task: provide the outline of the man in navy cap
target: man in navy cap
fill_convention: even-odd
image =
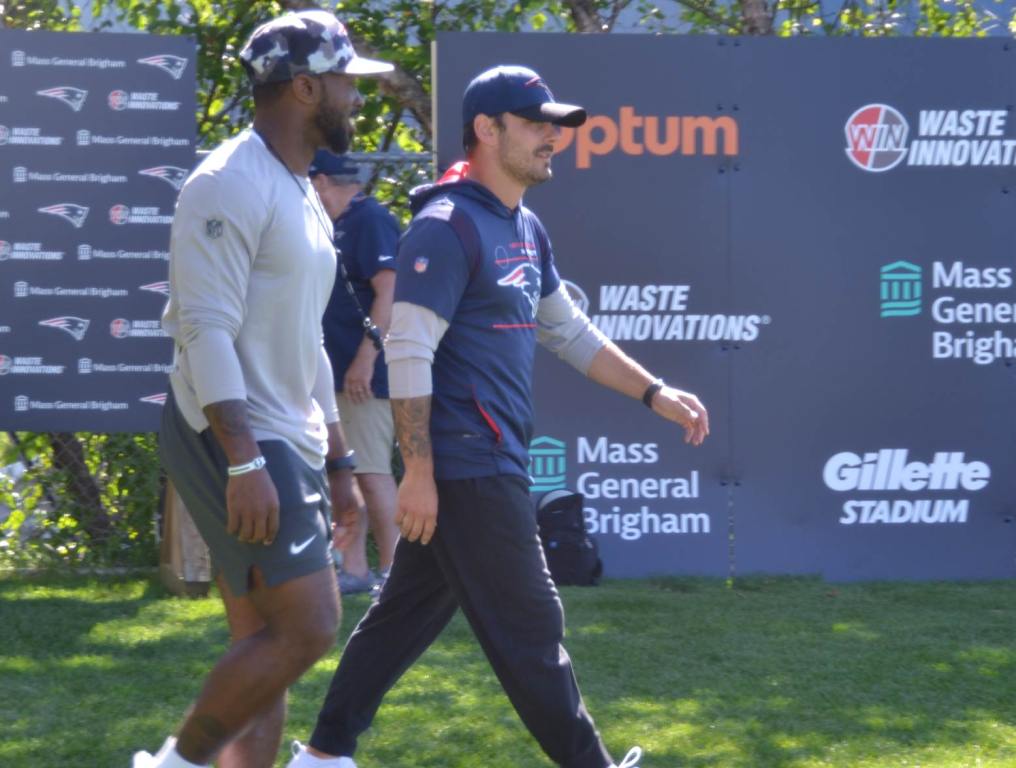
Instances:
[[[595,381],[641,401],[656,414],[683,427],[685,441],[698,446],[708,434],[708,415],[696,396],[665,385],[608,340],[570,300],[558,276],[549,239],[539,219],[521,203],[525,189],[551,179],[551,160],[562,125],[578,126],[586,119],[584,109],[556,102],[545,82],[529,68],[502,66],[483,72],[468,85],[463,102],[463,142],[469,161],[455,165],[439,183],[413,192],[414,218],[400,244],[392,322],[386,352],[395,424],[406,470],[398,495],[397,521],[402,533],[390,577],[379,598],[350,636],[307,748],[299,747],[289,768],[351,768],[358,737],[370,724],[386,692],[461,608],[515,709],[550,759],[566,768],[606,768],[614,764],[583,704],[562,639],[564,624],[560,600],[545,563],[528,489],[528,446],[532,430],[531,380],[537,340]],[[642,753],[634,747],[619,765],[632,768]]]
[[[338,576],[342,595],[374,590],[388,574],[399,535],[395,522],[396,485],[392,472],[394,428],[388,394],[387,371],[381,351],[381,338],[388,332],[394,292],[395,256],[400,230],[399,222],[376,198],[363,192],[367,166],[321,149],[310,167],[310,177],[335,228],[335,245],[341,257],[338,275],[323,318],[324,344],[331,362],[339,411],[348,445],[357,455],[356,484],[362,499],[360,521],[351,540],[341,549],[342,565]],[[366,551],[367,520],[377,548],[379,576],[369,569]]]
[[[343,26],[329,13],[318,10],[286,15],[258,28],[239,55],[254,88],[254,126],[214,150],[191,175],[180,193],[171,233],[170,296],[162,323],[175,342],[175,365],[159,438],[163,463],[211,551],[232,635],[232,646],[214,667],[175,737],[168,738],[158,754],[136,753],[134,768],[185,768],[218,762],[220,768],[266,768],[273,764],[281,736],[287,688],[333,645],[340,610],[328,544],[332,515],[341,530],[357,517],[352,491],[352,459],[339,428],[330,366],[321,343],[321,320],[336,270],[331,223],[306,176],[312,157],[321,146],[345,152],[353,132],[353,119],[363,104],[354,77],[391,70],[391,65],[357,58]]]

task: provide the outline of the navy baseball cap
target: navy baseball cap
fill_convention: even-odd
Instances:
[[[307,174],[312,178],[318,175],[325,175],[331,177],[336,177],[351,182],[360,182],[361,168],[359,164],[351,160],[345,155],[338,155],[326,150],[317,150]]]
[[[534,70],[521,66],[501,65],[482,72],[470,82],[464,93],[462,109],[463,124],[470,124],[478,114],[494,116],[507,112],[538,122],[550,122],[561,126],[574,127],[582,125],[586,119],[586,112],[582,107],[557,102],[544,80]]]
[[[316,9],[286,14],[259,26],[253,33],[240,53],[240,59],[252,83],[256,85],[287,81],[299,74],[321,74],[330,72],[358,76],[381,74],[393,70],[393,64],[359,57],[355,53],[347,31],[334,15],[324,10]]]

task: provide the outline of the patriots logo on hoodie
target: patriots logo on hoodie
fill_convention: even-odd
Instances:
[[[540,280],[540,272],[530,264],[520,264],[503,277],[498,280],[497,284],[501,286],[519,288],[531,304],[532,318],[536,317],[539,300]],[[536,276],[534,280],[530,281],[530,272]]]
[[[59,100],[68,105],[73,111],[77,112],[81,110],[88,93],[88,91],[72,87],[61,86],[35,92],[38,95]]]
[[[90,209],[87,207],[69,203],[64,203],[38,208],[38,212],[57,216],[72,224],[76,228],[81,228],[85,222]]]
[[[138,174],[160,179],[164,181],[177,190],[181,189],[188,175],[187,169],[174,166],[164,165],[138,171]]]
[[[63,316],[39,321],[39,325],[48,327],[57,328],[68,333],[78,341],[82,341],[90,324],[89,320],[71,316]]]
[[[161,55],[155,55],[145,58],[137,59],[138,63],[144,64],[158,68],[169,74],[174,80],[179,80],[188,63],[186,59],[178,56],[166,54]]]

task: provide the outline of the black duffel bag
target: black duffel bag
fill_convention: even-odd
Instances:
[[[556,490],[543,494],[537,506],[537,518],[541,540],[550,572],[556,585],[573,585],[586,586],[598,584],[603,570],[596,543],[585,530],[583,515],[584,495],[567,490]]]

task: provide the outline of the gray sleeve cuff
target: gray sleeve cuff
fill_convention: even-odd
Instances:
[[[448,322],[431,310],[408,302],[400,302],[393,303],[391,321],[388,335],[385,342],[385,361],[389,365],[396,361],[410,358],[421,359],[429,363],[433,362],[435,352],[441,339],[448,328]]]
[[[388,370],[389,396],[393,399],[407,399],[432,395],[432,377],[431,362],[418,358],[402,358],[389,363]]]
[[[594,358],[601,348],[609,344],[609,340],[572,301],[563,287],[559,287],[555,292],[540,300],[537,315],[537,338],[540,344],[574,367],[582,373],[586,374]]]

